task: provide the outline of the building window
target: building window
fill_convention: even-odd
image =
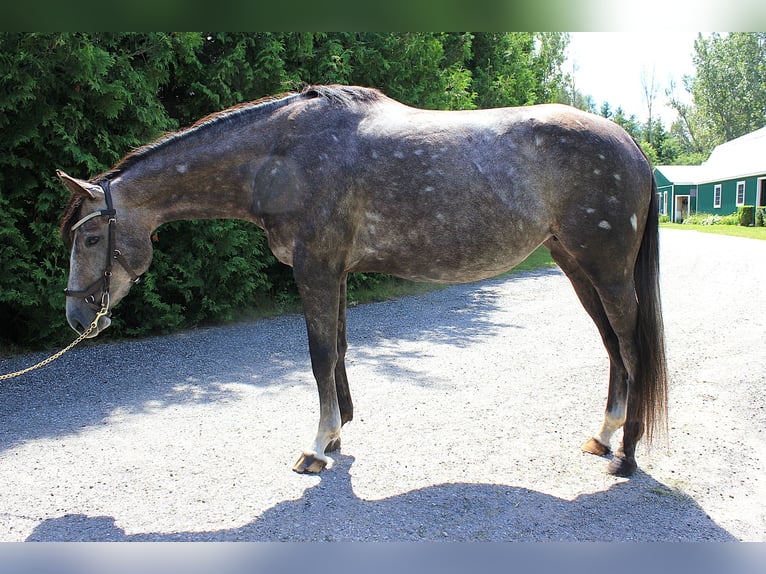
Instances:
[[[745,181],[740,181],[742,182],[737,182],[736,193],[736,206],[740,206],[744,205],[745,201]]]
[[[722,186],[719,184],[714,186],[714,203],[713,207],[716,208],[720,208],[721,206],[721,202]]]

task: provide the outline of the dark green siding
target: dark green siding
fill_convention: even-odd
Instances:
[[[654,171],[656,183],[659,191],[659,188],[669,186],[673,183],[658,170]]]
[[[658,176],[657,180],[658,184],[657,191],[660,196],[660,214],[671,216],[671,221],[676,221],[679,219],[676,215],[677,197],[682,196],[689,196],[689,213],[695,214],[698,210],[698,201],[693,192],[698,186],[690,184],[681,184],[675,185],[671,184],[659,185],[660,179]]]
[[[747,178],[741,178],[730,180],[700,184],[698,187],[698,211],[700,212],[724,215],[736,212],[738,207],[736,203],[737,183],[743,181],[745,182],[745,196],[744,205],[755,205],[757,200],[757,193],[758,177],[755,176]],[[720,207],[714,207],[714,190],[716,185],[721,185],[721,203]]]

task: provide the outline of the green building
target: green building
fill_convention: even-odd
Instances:
[[[671,221],[681,222],[691,213],[705,213],[725,215],[735,212],[739,206],[748,205],[766,207],[766,127],[716,147],[706,162],[698,166],[656,166],[655,173],[661,213],[670,216]]]

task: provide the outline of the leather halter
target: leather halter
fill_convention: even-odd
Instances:
[[[112,275],[113,261],[118,262],[130,276],[134,284],[140,282],[140,276],[135,273],[129,265],[119,249],[115,249],[115,241],[116,211],[113,206],[110,188],[110,181],[106,179],[98,182],[104,193],[106,204],[106,209],[95,211],[83,217],[70,228],[72,232],[89,220],[98,217],[108,217],[107,236],[107,257],[103,275],[83,290],[72,290],[68,288],[64,290],[66,297],[82,297],[87,305],[96,310],[107,310],[109,305],[110,280]],[[101,296],[99,304],[96,303],[96,295],[100,290]]]

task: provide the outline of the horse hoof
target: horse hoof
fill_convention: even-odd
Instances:
[[[293,467],[293,471],[302,474],[319,474],[327,465],[328,461],[326,457],[320,458],[315,453],[303,453]]]
[[[603,444],[595,438],[591,438],[581,446],[581,450],[585,452],[599,456],[603,456],[609,454],[610,450],[609,446]]]
[[[615,455],[608,465],[607,470],[612,475],[624,477],[630,476],[637,470],[637,464],[634,460],[630,460],[624,457]]]
[[[340,449],[341,445],[341,439],[339,438],[330,442],[324,450],[325,453],[333,452]]]

